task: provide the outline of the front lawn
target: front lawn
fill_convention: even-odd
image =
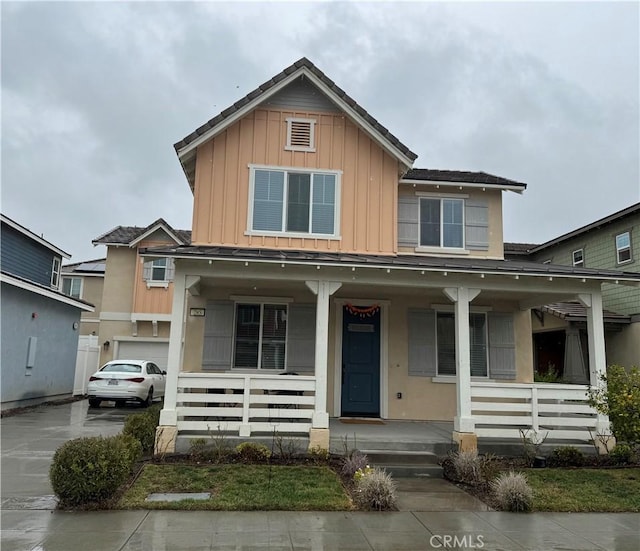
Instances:
[[[315,510],[319,511],[350,510],[352,505],[336,473],[326,466],[294,465],[290,466],[270,465],[225,464],[219,465],[146,464],[132,486],[124,493],[117,506],[121,508],[134,509],[245,510]],[[211,498],[205,501],[187,500],[176,502],[150,502],[144,501],[150,493],[211,492]]]
[[[524,471],[534,492],[533,511],[574,512],[640,512],[640,468],[604,469],[591,469],[587,468],[573,469],[549,468],[545,469],[529,469]]]

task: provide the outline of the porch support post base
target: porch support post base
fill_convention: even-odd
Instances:
[[[314,412],[312,419],[312,430],[317,429],[329,429],[329,416],[327,412]]]
[[[615,448],[616,442],[615,436],[612,433],[610,427],[610,423],[607,416],[599,414],[596,424],[595,431],[593,435],[594,439],[594,444],[599,455],[607,455]]]
[[[329,450],[330,432],[328,428],[311,428],[309,434],[309,450]]]
[[[176,449],[177,432],[177,427],[174,425],[159,425],[156,429],[155,443],[154,448],[154,456],[160,456],[169,453],[175,453]]]
[[[177,424],[177,413],[175,409],[162,409],[160,413],[160,419],[159,426],[171,426],[175,427]]]
[[[474,433],[469,433],[463,432],[453,431],[452,436],[453,440],[458,446],[458,452],[466,451],[477,450],[477,435]]]
[[[242,437],[250,437],[251,435],[251,426],[247,424],[241,424],[239,428],[239,436]]]

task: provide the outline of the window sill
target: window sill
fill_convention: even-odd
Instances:
[[[339,241],[341,240],[341,236],[337,235],[329,234],[296,233],[292,232],[280,232],[258,231],[249,230],[245,232],[245,236],[264,237],[293,238],[330,240]]]
[[[420,246],[415,248],[415,252],[420,253],[426,253],[448,255],[461,256],[470,254],[468,250],[464,249],[451,248],[439,247],[422,247]]]
[[[169,282],[167,281],[148,281],[146,282],[147,288],[153,288],[151,287],[158,288],[168,288]]]

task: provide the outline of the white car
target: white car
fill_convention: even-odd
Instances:
[[[135,400],[140,402],[144,405],[151,405],[155,398],[163,397],[165,392],[166,372],[161,370],[154,362],[143,360],[114,360],[107,363],[90,377],[88,385],[88,399],[90,407],[98,407],[102,401],[115,401],[118,406],[129,400]]]

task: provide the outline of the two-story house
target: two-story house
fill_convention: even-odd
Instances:
[[[290,66],[174,145],[194,198],[191,243],[141,249],[138,254],[147,261],[171,258],[175,268],[168,351],[167,391],[156,443],[157,450],[168,451],[193,435],[218,430],[246,436],[271,433],[309,434],[310,446],[329,447],[329,417],[359,417],[418,421],[453,420],[453,438],[462,446],[475,446],[478,436],[518,437],[521,426],[538,428],[539,412],[559,411],[544,422],[557,438],[589,435],[586,429],[608,430],[608,420],[585,408],[585,386],[540,391],[533,381],[531,307],[574,298],[584,304],[591,346],[590,365],[592,383],[605,370],[601,283],[639,285],[639,274],[503,260],[502,193],[523,193],[525,183],[483,173],[413,168],[416,155],[305,57]],[[561,397],[572,401],[556,407]]]
[[[144,261],[140,254],[141,249],[150,247],[186,245],[190,243],[190,231],[175,230],[162,218],[145,227],[129,226],[118,226],[93,240],[94,245],[105,245],[107,249],[106,259],[103,264],[104,282],[100,301],[99,328],[100,364],[115,359],[130,359],[141,358],[154,361],[162,369],[166,369],[174,283],[174,264],[172,258],[157,258]]]
[[[71,297],[84,300],[94,305],[94,312],[82,312],[79,332],[80,336],[97,336],[99,332],[100,315],[104,281],[106,258],[102,258],[64,265],[61,269],[61,289],[63,293]]]
[[[622,269],[628,272],[640,272],[640,202],[539,245],[529,244],[505,244],[505,257],[520,260],[525,259],[542,263],[601,269]],[[533,311],[532,323],[534,334],[534,362],[537,370],[543,374],[551,366],[564,378],[585,379],[588,375],[588,345],[584,306],[575,302],[563,302],[547,305]],[[608,365],[616,364],[630,367],[640,365],[640,289],[605,282],[602,287],[605,328],[606,359]]]
[[[70,255],[8,217],[0,215],[1,225],[0,272],[1,292],[1,403],[2,409],[29,405],[52,399],[70,396],[73,390],[76,355],[81,313],[94,311],[92,304],[78,298],[71,297],[61,292],[61,267],[63,259],[69,259]]]

